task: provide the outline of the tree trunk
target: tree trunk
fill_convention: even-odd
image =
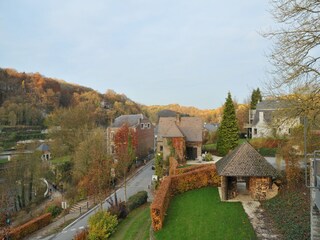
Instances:
[[[29,202],[33,201],[32,200],[32,195],[33,181],[33,173],[31,173],[31,177],[29,183],[29,194],[28,192],[29,198]]]
[[[126,184],[127,183],[126,178],[126,173],[124,173],[124,189],[125,199],[124,199],[126,203],[127,201],[127,197]]]
[[[25,198],[25,191],[24,180],[22,180],[21,185],[21,189],[22,187],[21,192],[21,205],[23,209],[26,205]]]

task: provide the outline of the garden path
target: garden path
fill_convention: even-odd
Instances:
[[[268,220],[268,218],[263,210],[259,201],[243,201],[242,204],[244,209],[247,214],[252,225],[256,233],[258,239],[262,240],[283,239],[283,238],[277,231],[274,227],[272,222]]]

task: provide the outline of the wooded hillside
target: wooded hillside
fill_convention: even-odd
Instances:
[[[125,96],[118,94],[109,89],[105,94],[101,94],[89,88],[74,84],[71,84],[61,80],[45,77],[38,73],[21,73],[11,69],[4,69],[0,68],[0,125],[8,125],[12,126],[21,125],[42,125],[45,117],[56,109],[76,106],[81,102],[94,98],[91,102],[101,108],[109,110],[107,114],[110,119],[114,118],[122,114],[132,114],[141,112],[140,106]]]

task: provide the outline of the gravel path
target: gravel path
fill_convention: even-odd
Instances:
[[[276,240],[283,239],[283,236],[278,233],[277,232],[273,226],[272,222],[269,219],[266,215],[260,204],[260,202],[256,201],[243,201],[242,204],[244,209],[247,214],[252,225],[256,233],[258,239],[263,240]]]

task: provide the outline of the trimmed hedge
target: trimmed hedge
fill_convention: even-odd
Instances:
[[[167,210],[172,196],[191,190],[208,186],[220,186],[220,178],[217,173],[216,168],[214,164],[207,164],[200,166],[180,169],[182,170],[189,171],[178,175],[174,175],[164,178],[160,186],[157,191],[153,202],[151,206],[151,212],[152,226],[155,232],[162,228],[165,216]]]
[[[21,239],[34,232],[46,226],[51,222],[51,217],[52,219],[51,213],[47,213],[45,214],[40,216],[20,226],[15,228],[10,231],[10,239],[13,240],[17,240]]]
[[[156,193],[155,197],[152,203],[150,208],[151,212],[152,226],[155,231],[157,231],[161,229],[163,225],[164,220],[166,211],[167,211],[170,202],[171,196],[170,188],[171,182],[171,177],[165,177],[162,182]]]
[[[146,191],[140,191],[130,197],[129,198],[126,204],[129,211],[131,211],[136,208],[137,208],[147,202],[148,194]]]
[[[218,186],[220,183],[220,178],[217,173],[215,165],[208,165],[208,166],[193,170],[193,171],[185,173],[178,175],[172,176],[171,181],[171,193],[174,195],[182,193],[187,191],[204,187],[209,186]]]
[[[183,168],[179,168],[175,170],[175,172],[177,175],[190,172],[195,170],[204,168],[208,167],[208,164],[204,164],[200,165],[196,165]]]
[[[176,170],[178,166],[178,162],[175,158],[171,157],[169,159],[169,176],[174,175],[176,174]]]

